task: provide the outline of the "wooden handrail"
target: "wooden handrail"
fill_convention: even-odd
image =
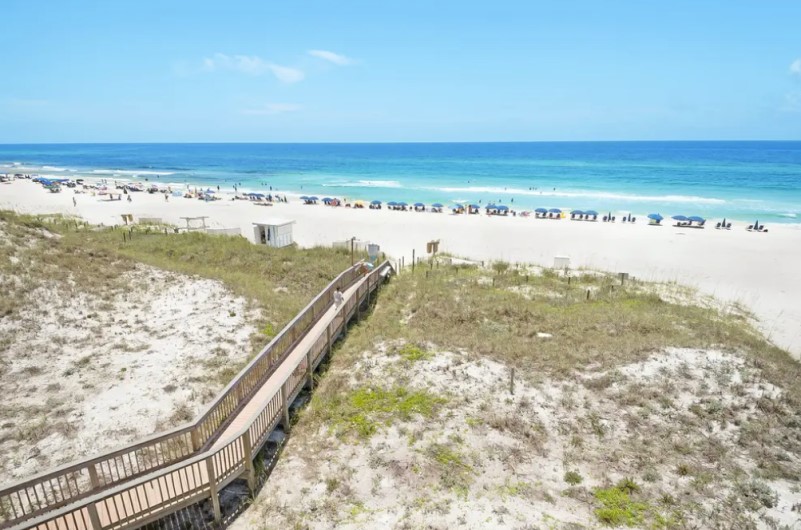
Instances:
[[[298,374],[305,373],[310,357],[316,365],[330,347],[332,342],[368,295],[379,286],[381,273],[392,266],[386,261],[366,276],[364,281],[313,342],[308,351],[298,355],[296,363],[282,381],[276,381],[277,390],[260,401],[257,411],[247,418],[244,426],[230,436],[222,446],[192,456],[180,462],[87,497],[74,504],[37,517],[14,526],[14,530],[33,528],[44,530],[67,529],[105,530],[138,527],[161,518],[205,499],[212,498],[216,520],[220,518],[218,493],[222,488],[252,468],[250,459],[258,453],[272,431],[282,419],[282,410],[299,391],[302,384],[298,380]],[[287,382],[292,387],[286,392]]]
[[[99,491],[182,461],[204,447],[217,436],[230,417],[247,401],[269,375],[274,367],[332,303],[333,293],[337,287],[346,288],[359,278],[360,262],[341,273],[302,310],[246,365],[193,422],[137,441],[124,447],[93,457],[73,462],[0,488],[0,529],[82,499]]]

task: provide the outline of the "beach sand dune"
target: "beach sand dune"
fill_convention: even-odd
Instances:
[[[440,250],[479,260],[502,260],[551,266],[555,256],[570,256],[571,267],[585,267],[614,272],[625,272],[644,280],[679,283],[716,297],[725,303],[741,303],[755,314],[760,329],[776,344],[801,358],[801,282],[797,273],[801,247],[801,225],[771,225],[767,234],[746,232],[746,222],[735,223],[730,231],[715,230],[712,225],[703,229],[647,226],[641,216],[636,224],[585,222],[517,217],[457,216],[446,213],[438,214],[304,205],[290,196],[290,202],[261,207],[242,201],[224,200],[209,202],[173,197],[167,203],[161,194],[135,193],[132,201],[105,202],[88,194],[49,193],[31,181],[17,181],[0,186],[0,207],[26,213],[60,212],[78,215],[94,223],[121,224],[121,213],[131,213],[136,217],[156,217],[175,224],[182,224],[181,216],[208,216],[209,225],[215,227],[239,227],[244,236],[252,238],[251,223],[268,217],[295,219],[295,241],[302,246],[326,245],[353,237],[378,243],[387,255],[410,263],[413,249],[418,257],[425,256],[426,241],[441,240]]]

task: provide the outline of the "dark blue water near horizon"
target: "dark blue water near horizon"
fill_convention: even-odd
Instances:
[[[248,190],[268,189],[355,199],[401,200],[426,203],[463,201],[512,203],[520,209],[546,208],[589,209],[623,212],[697,215],[798,223],[801,215],[801,142],[706,141],[702,142],[564,142],[496,143],[298,144],[98,144],[0,145],[0,173],[30,172],[61,177],[90,177],[133,180],[154,180],[166,183],[231,188],[235,183]]]

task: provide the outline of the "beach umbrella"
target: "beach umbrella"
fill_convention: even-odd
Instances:
[[[443,208],[443,205],[440,203],[435,203],[431,205],[433,206],[431,207],[438,208]]]
[[[598,212],[594,210],[587,210],[589,211],[585,211],[584,214],[587,215],[597,216],[598,214]]]
[[[414,204],[414,207],[425,207],[424,203],[418,202]]]
[[[695,222],[701,223],[705,222],[705,219],[699,216],[691,216],[686,219],[693,222]]]
[[[657,221],[661,221],[663,218],[660,214],[656,213],[652,213],[647,216],[650,219]]]
[[[476,204],[470,204],[469,207],[475,209],[479,209],[480,207],[480,205]]]
[[[382,203],[382,202],[378,200],[374,200],[370,202],[372,203],[370,204],[375,205],[381,205]]]
[[[673,220],[682,221],[687,221],[688,219],[686,216],[682,215],[675,215],[671,217]]]
[[[557,208],[553,208],[547,211],[550,213],[561,213],[561,210]]]
[[[395,204],[398,206],[400,206],[404,207],[409,205],[405,202],[402,201]]]
[[[570,212],[570,215],[584,215],[585,212],[584,212],[580,210],[574,210]]]
[[[314,196],[310,196],[309,198],[308,196],[308,200],[313,201],[317,201],[319,200],[318,197]]]
[[[501,211],[503,211],[509,210],[509,207],[505,205],[499,205],[494,208]]]
[[[538,208],[534,210],[536,211],[534,212],[539,213],[547,213],[548,211],[547,209],[543,208]]]
[[[304,195],[305,196],[300,196],[299,199],[302,200],[307,201],[305,200],[310,200],[309,197]]]
[[[327,203],[332,201],[334,199],[327,197],[326,197],[322,199],[322,202]]]

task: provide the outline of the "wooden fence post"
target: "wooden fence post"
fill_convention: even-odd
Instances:
[[[289,405],[288,401],[289,393],[287,390],[287,381],[281,387],[281,397],[283,413],[282,425],[285,432],[289,433],[291,428],[290,424],[289,415]]]
[[[306,371],[307,373],[307,384],[311,392],[314,388],[313,373],[313,366],[312,351],[311,349],[306,354],[307,367]]]
[[[94,464],[90,464],[88,467],[88,471],[90,479],[91,484],[93,489],[96,489],[100,487],[99,479],[96,468]]]
[[[221,513],[220,502],[213,462],[213,457],[208,457],[206,461],[211,498],[213,507],[214,521],[218,523],[221,521]]]
[[[327,343],[327,355],[330,357],[332,350],[332,346],[331,327],[334,323],[334,321],[332,318],[332,322],[326,327]]]
[[[100,530],[103,528],[98,514],[97,508],[95,503],[91,503],[87,505],[87,510],[89,514],[90,521],[94,530]]]
[[[256,484],[255,469],[252,452],[252,443],[249,429],[245,431],[243,438],[243,445],[245,461],[246,474],[246,478],[251,494],[255,494]]]

